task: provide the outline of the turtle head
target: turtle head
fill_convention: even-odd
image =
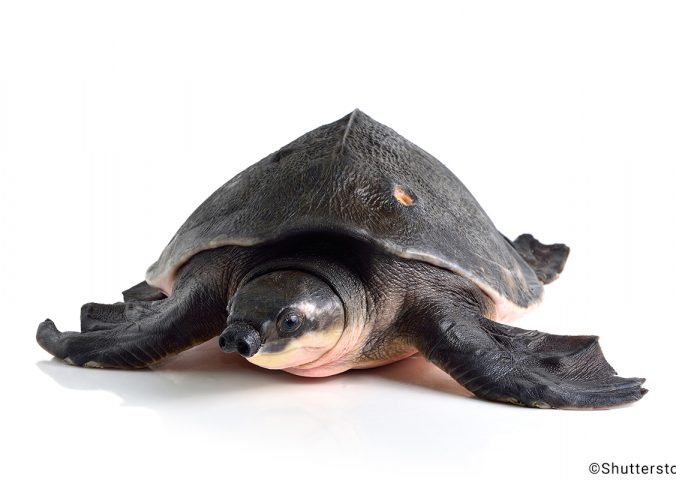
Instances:
[[[279,270],[259,276],[240,287],[229,303],[227,326],[219,338],[219,346],[226,352],[238,352],[252,363],[266,368],[279,369],[294,367],[314,361],[333,348],[342,334],[345,326],[345,313],[341,299],[326,282],[309,273],[291,270]]]

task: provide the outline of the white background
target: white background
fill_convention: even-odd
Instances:
[[[589,462],[674,464],[674,273],[676,114],[676,9],[673,2],[341,2],[40,2],[0,2],[0,166],[2,349],[1,478],[421,478],[591,478]],[[519,321],[518,326],[556,333],[600,335],[604,353],[622,376],[645,376],[650,393],[635,405],[604,411],[541,411],[477,401],[419,357],[378,369],[348,373],[326,379],[305,379],[258,368],[219,352],[213,341],[179,356],[156,371],[121,372],[67,367],[39,348],[34,339],[37,323],[50,316],[62,330],[79,330],[79,306],[88,301],[116,302],[122,290],[137,282],[193,208],[232,175],[309,130],[342,117],[357,107],[439,158],[463,180],[501,230],[511,237],[529,231],[544,242],[566,242],[572,250],[565,272],[548,290],[541,308]]]

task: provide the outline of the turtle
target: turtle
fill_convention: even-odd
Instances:
[[[564,243],[544,244],[528,233],[512,241],[499,231],[471,193],[443,163],[393,130],[357,109],[339,119],[310,131],[234,176],[204,201],[183,224],[146,273],[145,280],[123,292],[123,301],[111,304],[87,303],[81,309],[81,332],[60,331],[49,318],[38,325],[36,340],[47,352],[69,364],[84,367],[142,369],[216,337],[223,352],[239,354],[255,365],[308,377],[321,377],[388,364],[419,353],[480,399],[538,408],[607,408],[636,401],[645,394],[644,378],[620,378],[604,357],[596,335],[557,335],[511,326],[512,321],[541,302],[544,286],[558,278],[571,251]]]

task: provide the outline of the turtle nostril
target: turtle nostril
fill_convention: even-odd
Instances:
[[[219,338],[219,346],[223,351],[227,353],[234,352],[236,349],[235,340],[234,336],[232,332],[225,331]]]
[[[238,340],[237,335],[238,333],[236,329],[228,328],[220,335],[219,340],[219,346],[224,352],[228,353],[237,351],[236,344]]]
[[[249,356],[251,352],[251,349],[249,345],[246,341],[242,340],[238,341],[236,346],[238,353],[239,353],[244,356]]]

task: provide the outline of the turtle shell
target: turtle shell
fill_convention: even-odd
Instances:
[[[217,190],[191,214],[147,272],[146,281],[170,294],[176,270],[198,252],[227,245],[252,246],[302,233],[321,232],[342,233],[367,239],[391,254],[422,261],[451,270],[472,280],[494,300],[501,318],[539,302],[543,288],[535,273],[501,234],[465,186],[437,159],[400,135],[357,109],[339,120],[312,130],[238,174]]]

